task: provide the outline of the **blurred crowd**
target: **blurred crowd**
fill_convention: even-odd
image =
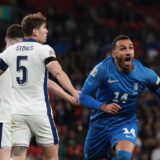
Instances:
[[[159,11],[160,7],[160,0],[111,0],[45,0],[46,1],[40,0],[7,0],[1,0],[0,7],[2,6],[9,7],[11,18],[6,20],[2,19],[0,21],[0,50],[3,50],[6,27],[13,23],[20,23],[21,18],[26,14],[40,11],[47,17],[49,33],[47,43],[53,47],[60,63],[65,71],[69,76],[74,85],[78,89],[80,90],[86,77],[94,66],[104,58],[110,55],[111,46],[111,42],[114,37],[120,34],[127,34],[133,40],[135,47],[135,56],[145,65],[153,69],[160,75],[160,33],[160,15]],[[70,104],[50,94],[50,99],[54,112],[55,121],[57,126],[60,137],[60,160],[83,160],[83,146],[88,128],[89,120],[89,115],[91,111],[81,106],[77,107]],[[139,132],[136,149],[135,148],[133,159],[136,160],[155,160],[160,159],[160,100],[153,94],[147,94],[151,91],[146,90],[140,99],[137,110],[139,119]],[[33,138],[28,154],[28,160],[44,160],[43,156],[43,152],[40,147],[37,147]],[[114,158],[114,153],[110,156]]]

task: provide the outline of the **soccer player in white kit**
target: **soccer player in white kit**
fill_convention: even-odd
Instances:
[[[68,77],[62,69],[56,58],[54,51],[49,45],[45,45],[41,44],[46,42],[48,31],[46,27],[46,18],[40,13],[36,13],[25,16],[22,21],[22,26],[25,36],[23,42],[17,44],[12,46],[5,50],[1,57],[0,68],[2,74],[9,66],[11,74],[13,90],[15,97],[15,106],[13,112],[12,126],[13,130],[12,135],[13,133],[13,160],[22,160],[26,158],[27,149],[29,146],[32,135],[35,135],[37,144],[41,145],[43,147],[46,160],[58,160],[58,146],[59,140],[57,131],[54,122],[50,105],[49,103],[47,86],[48,78],[48,71],[57,79],[64,89],[68,91],[75,99],[78,99],[79,94],[77,90],[74,89],[71,82]]]
[[[0,77],[0,89],[1,87],[0,96],[0,160],[9,160],[11,155],[11,116],[12,108],[14,100],[13,96],[11,80],[9,69],[7,69],[5,73],[1,76]],[[5,36],[6,48],[7,48],[10,46],[22,41],[23,35],[23,33],[21,25],[17,24],[13,24],[7,28],[6,37]]]

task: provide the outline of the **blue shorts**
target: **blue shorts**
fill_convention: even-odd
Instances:
[[[104,127],[95,125],[90,125],[88,133],[86,139],[84,147],[84,160],[96,160],[99,158],[107,158],[109,151],[111,147],[113,148],[118,142],[122,140],[126,140],[131,142],[134,144],[136,144],[137,135],[138,131],[138,127],[137,122],[132,122],[134,123],[126,123],[122,125],[117,126],[119,127],[105,129]]]

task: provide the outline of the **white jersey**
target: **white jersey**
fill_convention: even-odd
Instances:
[[[53,50],[50,46],[41,44],[40,43],[31,41],[32,42],[26,41],[28,42],[23,42],[19,43],[7,48],[1,56],[4,62],[8,65],[10,69],[13,89],[14,94],[15,98],[15,106],[13,110],[13,114],[34,115],[41,115],[52,114],[48,98],[48,87],[47,83],[48,79],[48,73],[45,64],[45,60],[50,57],[52,58],[56,58],[56,56]]]
[[[5,73],[4,72],[2,76],[0,76],[0,122],[4,122],[9,123],[11,122],[11,118],[12,106],[14,102],[12,87],[11,82],[10,72],[8,68]]]

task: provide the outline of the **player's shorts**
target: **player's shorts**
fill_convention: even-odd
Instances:
[[[136,144],[137,135],[138,129],[137,122],[133,122],[135,123],[126,123],[118,127],[110,129],[111,128],[105,129],[105,128],[101,126],[91,125],[90,126],[86,139],[84,147],[84,159],[87,160],[96,160],[99,158],[107,158],[109,151],[111,147],[113,148],[118,142],[122,140],[126,140],[134,144]]]
[[[12,118],[12,145],[15,146],[24,146],[29,147],[30,141],[32,136],[34,135],[36,139],[37,144],[41,145],[42,146],[47,146],[60,143],[59,142],[59,139],[56,127],[52,116],[43,115],[38,116],[32,115],[13,115]]]
[[[11,124],[9,123],[1,123],[0,121],[0,148],[4,148],[11,149]]]

